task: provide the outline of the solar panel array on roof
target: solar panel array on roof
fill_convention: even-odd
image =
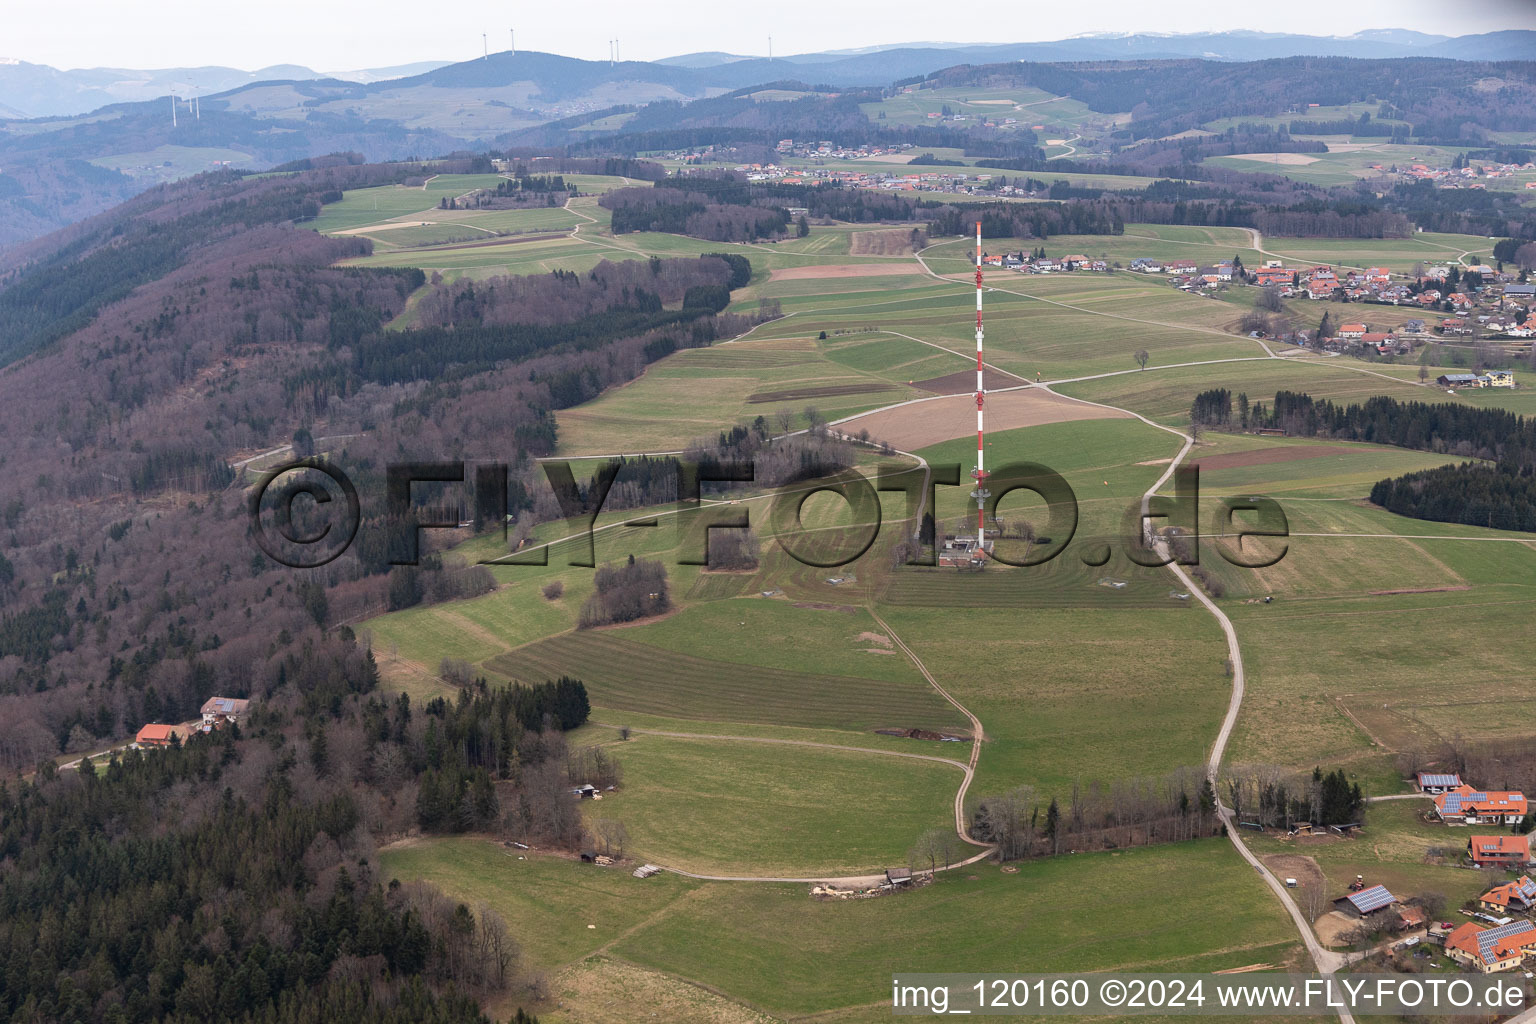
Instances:
[[[1445,795],[1443,805],[1443,813],[1461,813],[1464,802],[1470,804],[1486,802],[1488,798],[1486,793],[1476,792],[1464,794],[1452,792]]]
[[[1528,877],[1523,877],[1512,884],[1514,891],[1527,901],[1536,901],[1536,882],[1534,882]]]
[[[1454,774],[1427,774],[1421,773],[1420,777],[1421,785],[1425,787],[1454,787],[1460,784],[1459,776]]]
[[[1477,935],[1479,951],[1485,960],[1491,960],[1490,953],[1494,946],[1501,940],[1536,930],[1536,924],[1524,920],[1484,930]]]
[[[1363,914],[1372,912],[1395,902],[1395,898],[1383,885],[1376,885],[1356,893],[1352,893],[1347,897],[1359,912]]]

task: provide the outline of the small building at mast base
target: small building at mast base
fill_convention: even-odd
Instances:
[[[995,531],[984,531],[980,539],[975,535],[945,535],[936,554],[939,567],[970,569],[980,568],[984,565],[993,551]]]

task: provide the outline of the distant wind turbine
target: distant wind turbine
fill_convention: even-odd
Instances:
[[[509,28],[510,38],[511,44],[509,52],[515,56],[515,28]]]
[[[488,37],[486,33],[482,33],[483,51],[483,59],[488,59]]]

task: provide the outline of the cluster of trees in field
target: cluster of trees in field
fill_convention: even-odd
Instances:
[[[716,196],[682,187],[661,188],[659,183],[651,188],[627,188],[610,191],[601,197],[600,204],[611,211],[611,228],[615,234],[643,231],[658,231],[689,235],[716,241],[745,242],[782,237],[789,227],[789,214],[781,207],[714,201]]]
[[[1427,181],[1398,182],[1382,201],[1428,231],[1474,234],[1487,236],[1514,235],[1524,237],[1536,237],[1536,217],[1519,192],[1490,189],[1442,189]]]
[[[1498,263],[1514,263],[1523,270],[1536,270],[1536,239],[1529,237],[1513,237],[1499,240],[1494,247],[1493,256]]]
[[[1218,388],[1199,393],[1190,407],[1192,424],[1223,429],[1277,428],[1296,436],[1376,443],[1491,461],[1438,467],[1376,482],[1369,500],[1395,514],[1428,520],[1536,532],[1536,421],[1503,410],[1442,403],[1401,402],[1381,395],[1347,407],[1288,390],[1275,393],[1273,406],[1250,402],[1245,392],[1233,397],[1228,389]]]
[[[417,318],[422,323],[446,329],[487,326],[557,327],[597,314],[616,312],[658,312],[663,304],[674,304],[685,299],[691,289],[707,286],[736,287],[738,268],[720,256],[691,257],[610,262],[605,260],[585,274],[563,271],[538,275],[496,277],[479,281],[463,279],[436,287],[417,302]]]
[[[537,772],[546,761],[557,760],[565,747],[558,734],[584,724],[591,709],[581,681],[565,678],[528,687],[517,685],[491,690],[482,678],[462,690],[455,705],[439,697],[426,704],[427,723],[418,752],[412,744],[402,749],[404,756],[419,755],[420,772],[415,803],[417,822],[425,832],[450,832],[495,828],[501,820],[501,804],[492,778],[513,780],[522,807],[529,796],[522,786],[525,771],[543,799],[533,802],[547,812],[521,820],[521,832],[552,831],[556,840],[569,844],[561,828],[568,817],[553,807],[555,795]],[[392,718],[381,708],[373,709],[372,721],[385,736],[398,731],[401,717],[409,722],[410,705],[402,700]],[[561,787],[559,797],[570,795]]]
[[[568,186],[562,175],[530,174],[525,167],[519,166],[514,171],[514,179],[504,179],[498,183],[496,190],[497,195],[509,195],[519,192],[548,193],[576,191],[574,186]]]
[[[1531,532],[1536,533],[1536,471],[1527,465],[1518,469],[1504,465],[1463,463],[1423,470],[1376,482],[1371,489],[1370,501],[1392,513],[1425,520]]]
[[[1413,126],[1404,122],[1373,120],[1368,112],[1363,112],[1357,120],[1292,120],[1287,127],[1291,135],[1346,135],[1363,137],[1391,139],[1394,144],[1406,144],[1413,133]]]
[[[704,475],[719,473],[725,464],[752,462],[753,479],[741,482],[749,488],[778,486],[796,479],[827,475],[852,465],[853,452],[847,444],[832,438],[821,428],[822,416],[813,406],[798,414],[816,428],[805,433],[790,433],[797,414],[786,407],[771,417],[758,416],[749,424],[739,424],[712,437],[692,442],[683,456],[637,456],[618,459],[619,467],[601,507],[608,511],[670,503],[692,497],[680,491],[681,465],[684,460],[697,464]],[[594,498],[592,480],[575,481],[583,510],[590,512]],[[555,518],[559,510],[541,499],[535,506],[535,519]],[[732,489],[733,481],[715,480],[701,484],[707,494]]]
[[[362,808],[346,786],[320,780],[292,742],[258,743],[238,740],[238,730],[227,730],[169,750],[127,753],[73,772],[42,771],[32,782],[0,783],[0,848],[9,868],[0,877],[0,1011],[9,1019],[70,1020],[108,1024],[170,1020],[299,1022],[326,1019],[486,1024],[476,1001],[520,982],[519,944],[494,910],[455,903],[425,884],[383,884]]]
[[[605,565],[598,568],[595,575],[593,592],[583,604],[577,625],[583,629],[635,620],[644,617],[662,614],[672,609],[665,565],[655,560],[637,559],[631,554],[626,563],[619,565]]]
[[[1189,767],[1158,777],[1120,779],[1106,786],[1096,782],[1085,788],[1075,783],[1065,805],[1054,796],[1044,805],[1032,786],[1022,786],[1008,792],[981,798],[973,814],[970,832],[974,838],[997,844],[1001,859],[1013,860],[1089,850],[1121,848],[1192,839],[1221,833],[1214,791],[1202,768]]]
[[[1249,402],[1246,393],[1237,394],[1235,412],[1232,394],[1225,388],[1202,391],[1191,405],[1191,419],[1201,425],[1240,428],[1279,428],[1292,435],[1336,440],[1363,441],[1438,453],[1492,460],[1518,467],[1536,466],[1536,421],[1501,409],[1444,403],[1403,402],[1387,396],[1375,396],[1362,403],[1339,404],[1302,393],[1278,390],[1271,406]]]
[[[1351,784],[1341,768],[1325,773],[1317,766],[1310,775],[1299,776],[1287,770],[1260,766],[1238,766],[1228,770],[1224,782],[1226,802],[1238,822],[1259,824],[1269,828],[1288,829],[1297,822],[1328,826],[1358,823],[1366,801],[1358,784]]]
[[[752,462],[754,487],[778,487],[790,482],[824,477],[852,466],[855,453],[848,444],[831,437],[825,428],[825,419],[814,406],[807,406],[800,415],[810,424],[805,433],[790,434],[795,414],[787,407],[778,411],[771,422],[768,417],[758,416],[749,424],[738,424],[710,439],[700,439],[689,445],[684,458],[699,464],[701,471],[720,475],[725,464]]]
[[[489,156],[514,160],[512,172],[515,176],[533,175],[576,174],[630,178],[648,181],[659,181],[668,176],[666,168],[655,161],[628,156],[607,155],[595,157],[564,155],[551,155],[545,150],[513,147],[507,149],[490,151]],[[577,115],[585,123],[595,115]]]
[[[1068,202],[1045,204],[962,203],[946,204],[928,213],[928,232],[933,235],[964,235],[972,233],[977,219],[981,221],[983,235],[987,237],[1046,238],[1053,234],[1115,235],[1123,233],[1125,223],[1110,204],[1089,202]]]

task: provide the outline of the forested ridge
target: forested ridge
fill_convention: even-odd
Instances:
[[[383,469],[392,461],[440,461],[445,455],[512,464],[508,509],[523,518],[559,514],[535,505],[535,457],[554,451],[556,410],[587,400],[671,352],[744,330],[753,321],[721,312],[751,271],[737,255],[598,264],[591,271],[447,284],[414,271],[332,267],[337,258],[366,251],[367,241],[327,238],[302,228],[303,219],[346,188],[421,180],[421,165],[367,165],[344,155],[262,179],[217,172],[149,191],[117,209],[11,254],[0,267],[0,311],[11,364],[0,368],[0,427],[10,484],[0,498],[0,683],[0,769],[12,771],[130,734],[146,721],[186,719],[214,692],[245,694],[265,653],[369,612],[483,592],[485,573],[429,550],[421,566],[390,567]],[[230,462],[292,439],[296,454],[320,450],[355,479],[368,518],[353,549],[322,569],[298,574],[261,555],[248,538],[244,497],[253,477]],[[414,294],[419,300],[410,331],[387,327]],[[621,161],[614,169],[648,174],[644,165]]]

